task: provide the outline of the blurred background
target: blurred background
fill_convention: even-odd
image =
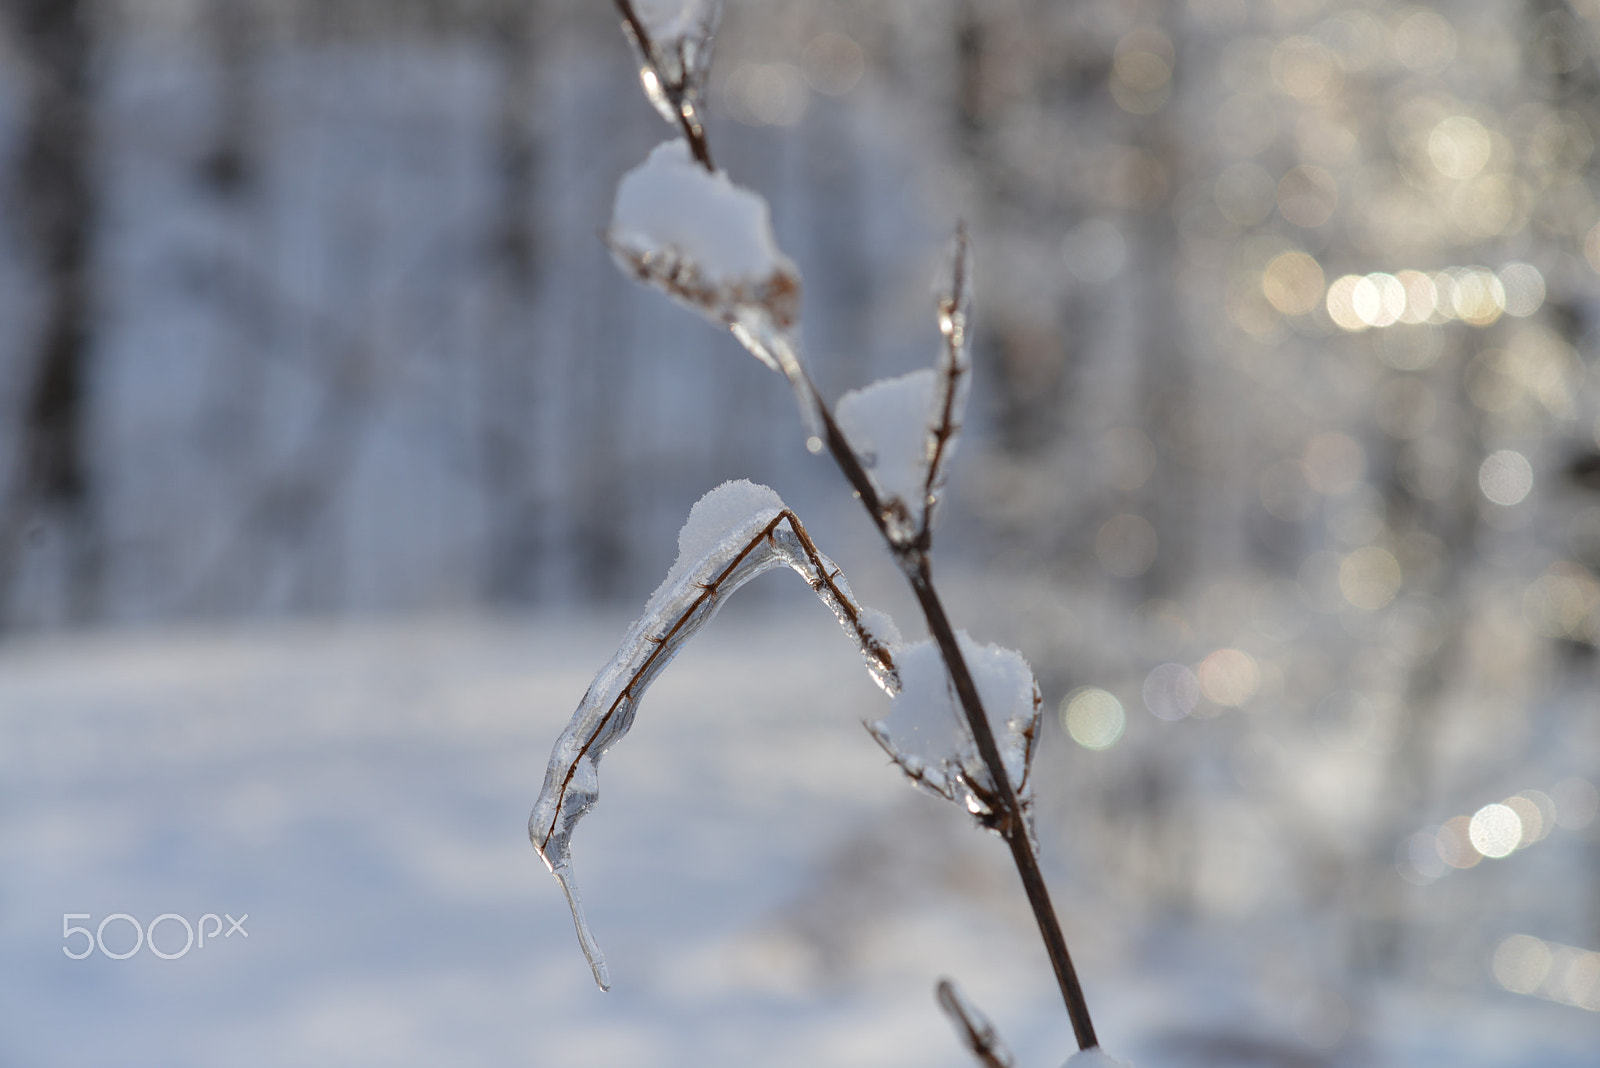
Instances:
[[[5,0],[0,11],[0,951],[7,963],[0,1061],[147,1064],[965,1064],[927,994],[934,975],[953,969],[1032,1066],[1059,1063],[1071,1042],[1001,851],[896,782],[852,723],[883,709],[803,587],[758,582],[662,683],[658,716],[606,764],[638,806],[577,836],[598,929],[620,931],[618,993],[597,1008],[558,895],[520,836],[551,739],[667,566],[689,504],[727,477],[772,484],[871,603],[916,616],[835,473],[807,452],[785,388],[723,335],[619,275],[600,244],[617,178],[667,135],[641,95],[610,4],[597,0]],[[1303,0],[740,0],[726,10],[711,79],[709,133],[720,167],[770,200],[779,241],[805,277],[805,348],[827,395],[926,364],[937,350],[929,282],[954,219],[967,219],[977,252],[976,387],[937,560],[957,621],[1030,657],[1050,709],[1038,775],[1040,842],[1108,1049],[1151,1065],[1594,1065],[1600,1044],[1600,202],[1600,4]],[[264,934],[232,958],[58,957],[56,912],[198,915],[249,898]]]

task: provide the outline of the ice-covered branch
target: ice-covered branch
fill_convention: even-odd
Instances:
[[[952,980],[944,977],[936,985],[936,997],[940,1006],[952,1023],[961,1039],[983,1068],[1014,1068],[1014,1058],[988,1017],[972,1003]]]
[[[668,92],[652,35],[629,0],[618,0],[627,33],[642,53],[644,88],[669,121],[675,112],[690,142],[680,148],[662,146],[623,180],[609,243],[622,266],[689,306],[728,326],[744,347],[789,379],[806,426],[810,451],[828,451],[878,528],[918,601],[953,697],[967,723],[981,777],[969,769],[969,753],[959,750],[940,772],[958,773],[963,797],[983,823],[1003,835],[1012,853],[1081,1048],[1094,1049],[1099,1042],[1038,863],[1024,795],[1025,773],[1013,779],[972,670],[933,584],[930,555],[932,521],[955,443],[970,377],[968,317],[971,269],[964,227],[957,230],[938,307],[945,348],[935,369],[871,387],[841,401],[837,419],[818,395],[801,360],[793,333],[799,298],[799,275],[772,241],[765,200],[737,187],[713,168],[702,130],[682,104],[694,94]],[[680,12],[695,9],[695,0],[661,0]]]
[[[921,527],[917,539],[919,547],[926,551],[930,544],[933,515],[940,501],[958,436],[970,386],[970,339],[967,328],[971,298],[971,275],[970,254],[964,222],[958,225],[947,261],[947,277],[943,279],[937,298],[940,331],[945,344],[935,369],[939,379],[938,407],[928,429],[926,478],[924,489]]]
[[[596,676],[554,748],[542,788],[529,819],[529,838],[566,893],[581,944],[600,987],[610,988],[603,957],[585,921],[572,876],[569,839],[577,823],[599,800],[598,765],[601,755],[629,731],[642,695],[693,635],[711,619],[726,598],[745,583],[774,567],[787,566],[799,573],[827,605],[863,654],[868,670],[887,693],[898,693],[901,685],[891,647],[896,635],[886,616],[861,608],[836,565],[818,550],[801,523],[771,489],[744,481],[725,483],[698,501],[680,533],[678,558],[609,663]]]
[[[915,784],[965,807],[983,826],[995,828],[1003,810],[994,778],[982,757],[957,700],[945,663],[936,642],[926,640],[894,649],[901,686],[890,715],[868,726],[872,735]],[[1010,783],[1025,818],[1031,814],[1030,766],[1038,736],[1042,699],[1030,668],[1019,652],[993,645],[980,645],[960,631],[957,638],[974,677]]]
[[[715,170],[700,116],[704,87],[711,60],[715,33],[721,14],[721,0],[616,0],[623,27],[638,60],[640,80],[647,98],[665,121],[681,128],[697,163],[709,172]]]
[[[761,195],[733,184],[724,172],[706,170],[691,161],[689,146],[680,139],[659,144],[642,164],[627,173],[618,186],[607,243],[620,267],[687,307],[727,327],[752,354],[790,381],[809,431],[816,434],[818,402],[791,335],[798,319],[801,288],[799,269],[779,249],[772,232],[769,207]]]

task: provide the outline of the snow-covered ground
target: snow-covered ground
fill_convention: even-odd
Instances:
[[[1026,1068],[1056,1068],[1071,1050],[1071,1033],[999,843],[969,829],[950,805],[913,793],[858,724],[887,708],[833,621],[814,608],[779,621],[735,606],[706,629],[649,693],[634,730],[602,764],[602,801],[574,836],[574,858],[590,919],[612,965],[613,993],[593,987],[559,890],[527,843],[524,825],[554,738],[626,627],[623,618],[430,619],[61,635],[0,646],[0,1063],[17,1068],[72,1064],[132,1066],[562,1065],[952,1068],[970,1063],[934,1004],[933,982],[949,973],[995,1021]],[[1080,883],[1086,874],[1046,857],[1104,1042],[1139,1065],[1267,1064],[1570,1068],[1600,1063],[1600,1015],[1508,994],[1438,1001],[1412,990],[1376,991],[1331,1055],[1296,1042],[1293,1022],[1263,1016],[1257,990],[1217,957],[1215,944],[1266,932],[1144,931]],[[160,914],[245,916],[244,931],[165,960],[143,948],[124,961],[80,952],[84,936],[63,939],[63,914],[90,928],[121,912],[146,925]],[[128,921],[111,921],[102,936],[113,953],[133,944]],[[170,955],[182,948],[182,924],[164,920],[156,946]]]

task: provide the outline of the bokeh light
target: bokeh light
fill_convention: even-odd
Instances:
[[[1469,826],[1469,839],[1473,847],[1484,856],[1494,859],[1506,857],[1516,850],[1521,843],[1522,823],[1516,811],[1505,804],[1496,803],[1482,807],[1472,816]]]
[[[1142,695],[1146,708],[1158,718],[1169,721],[1181,720],[1193,712],[1201,696],[1201,688],[1198,676],[1186,665],[1168,662],[1157,666],[1148,673],[1142,687]]]
[[[1254,697],[1260,685],[1261,675],[1259,664],[1250,654],[1236,648],[1223,648],[1210,653],[1199,665],[1197,675],[1203,694],[1215,704],[1226,707],[1240,707]]]
[[[1059,715],[1064,728],[1072,739],[1086,749],[1098,751],[1107,749],[1116,744],[1123,734],[1126,718],[1121,702],[1107,690],[1091,687],[1085,687],[1074,691],[1062,700]]]
[[[1391,602],[1401,587],[1402,571],[1396,557],[1385,548],[1370,546],[1350,552],[1341,563],[1339,571],[1339,588],[1346,601],[1357,608],[1369,611],[1380,609]]]
[[[1514,450],[1502,449],[1491,454],[1481,463],[1478,474],[1478,485],[1484,496],[1492,503],[1507,507],[1513,506],[1524,500],[1533,489],[1534,477],[1532,467],[1526,457]]]

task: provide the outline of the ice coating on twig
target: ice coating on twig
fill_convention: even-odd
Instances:
[[[679,139],[659,144],[641,165],[628,172],[619,185],[607,242],[620,267],[684,305],[729,328],[742,345],[765,364],[789,379],[809,431],[815,434],[818,420],[815,398],[791,334],[798,317],[801,287],[798,269],[779,249],[771,227],[769,206],[761,195],[733,184],[723,171],[711,172],[693,162],[687,142]]]
[[[972,285],[971,259],[964,223],[957,227],[936,292],[940,331],[944,343],[936,368],[939,381],[938,402],[928,426],[926,478],[920,535],[923,545],[927,543],[934,513],[941,498],[951,459],[954,453],[970,388],[970,336],[968,328]]]
[[[785,506],[778,494],[769,487],[746,480],[727,481],[702,497],[692,506],[689,516],[678,533],[678,554],[668,574],[652,596],[651,604],[665,590],[679,581],[687,570],[706,558],[733,532],[743,529],[750,522],[765,523],[783,511]]]
[[[639,60],[641,83],[649,100],[666,122],[677,124],[685,119],[694,120],[710,66],[714,39],[722,8],[720,0],[619,0],[625,32]],[[687,102],[689,115],[683,114]]]
[[[919,530],[926,503],[930,453],[926,439],[936,414],[935,393],[938,384],[934,370],[923,369],[897,378],[881,380],[842,395],[835,408],[836,419],[876,487],[891,534],[900,540],[907,540]]]
[[[984,1068],[1014,1068],[1014,1058],[988,1017],[972,1003],[952,980],[946,978],[939,981],[935,990],[938,1002],[967,1048]]]
[[[778,566],[788,566],[802,575],[855,642],[876,682],[892,695],[900,685],[891,648],[862,620],[865,614],[836,565],[818,550],[797,518],[771,489],[742,480],[721,485],[697,502],[679,535],[679,557],[650,599],[642,616],[630,627],[616,655],[597,674],[553,750],[542,788],[529,819],[529,838],[566,893],[582,947],[602,990],[610,987],[602,955],[586,923],[574,886],[569,843],[576,824],[599,800],[598,763],[605,751],[628,733],[643,693],[686,643],[714,615],[728,595],[753,578]],[[884,628],[880,612],[872,614],[875,627]]]
[[[725,318],[718,310],[731,302],[755,299],[774,276],[796,274],[795,267],[779,250],[772,232],[768,205],[761,195],[733,184],[724,171],[709,172],[693,162],[687,143],[680,138],[658,144],[643,163],[628,172],[620,182],[614,204],[610,234],[612,245],[633,258],[648,259],[658,270],[670,262],[677,268],[673,277],[683,291],[671,294],[718,319]],[[792,307],[784,321],[792,323]]]
[[[976,747],[936,644],[929,639],[893,649],[901,686],[890,715],[868,726],[873,736],[914,783],[963,806],[986,827],[995,816],[994,783]],[[1027,661],[1016,651],[974,641],[960,630],[956,637],[978,690],[1008,777],[1026,816],[1031,810],[1030,770],[1043,701]]]
[[[934,368],[876,382],[843,395],[836,406],[837,421],[876,489],[886,532],[895,545],[929,548],[931,526],[957,442],[970,385],[970,342],[967,328],[971,270],[965,231],[961,226],[954,239],[937,287],[937,305],[943,346]]]
[[[664,44],[701,32],[703,27],[716,21],[721,5],[710,0],[632,0],[635,11],[658,45]]]

